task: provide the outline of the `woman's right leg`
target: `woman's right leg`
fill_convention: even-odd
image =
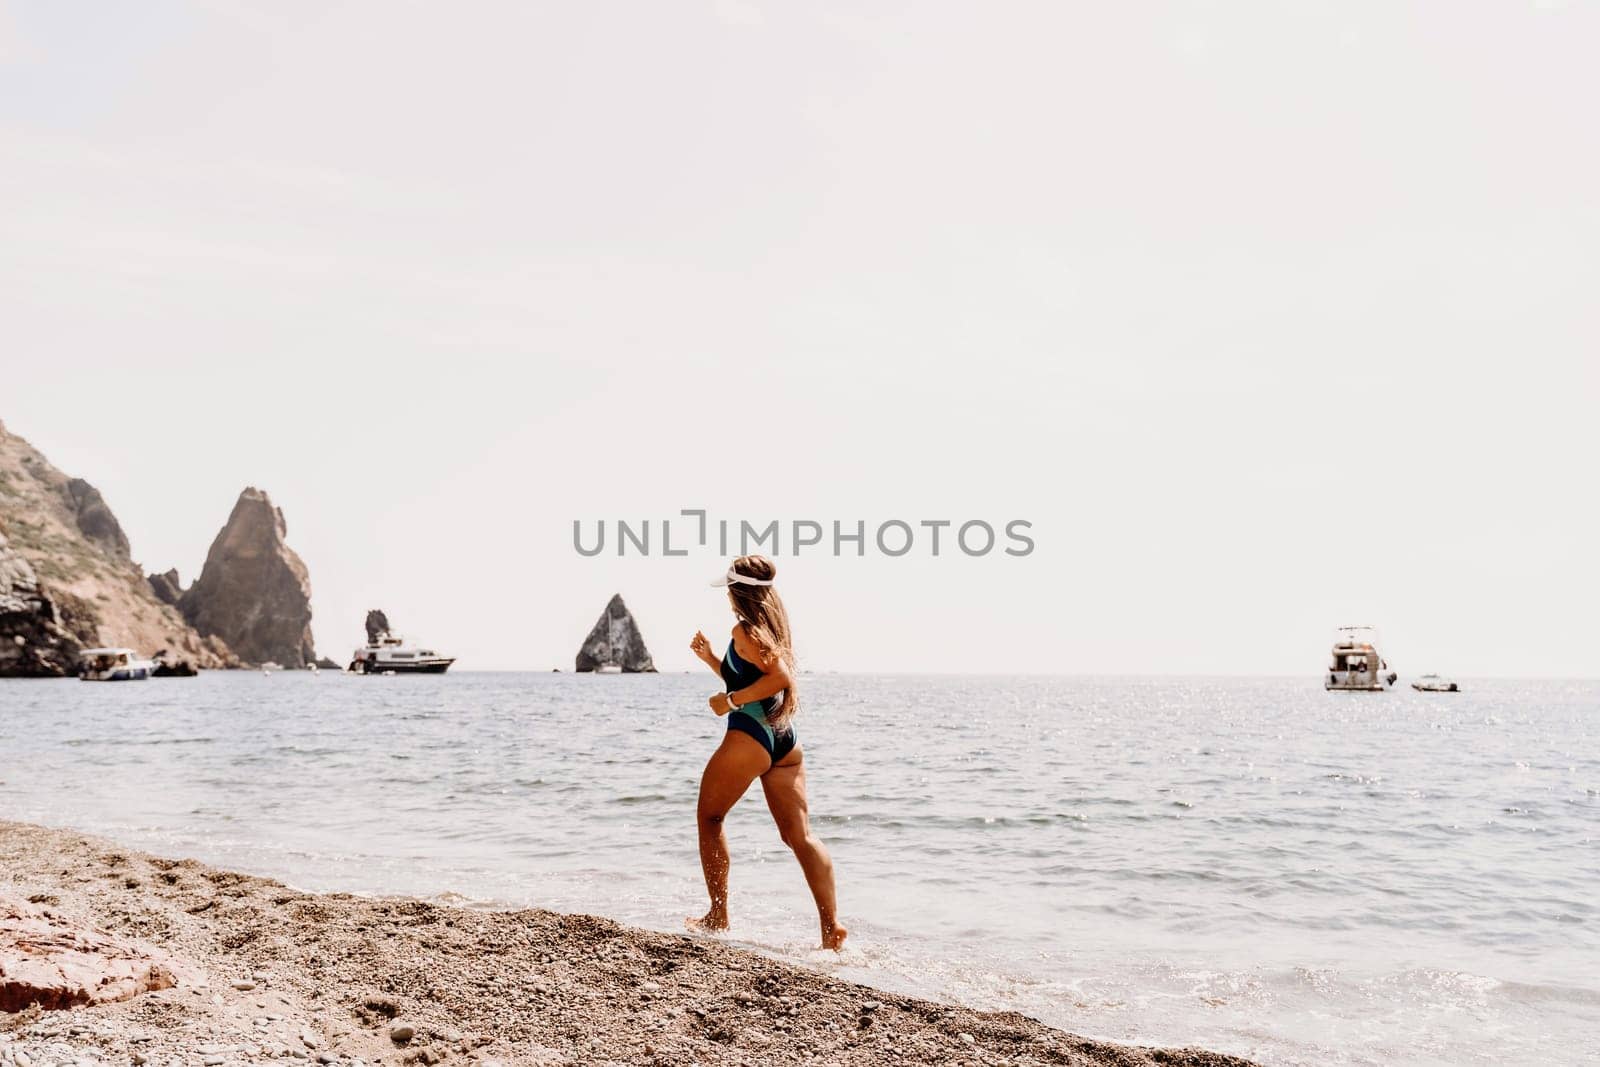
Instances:
[[[842,947],[849,932],[837,922],[836,894],[832,861],[825,847],[810,830],[803,761],[797,749],[761,777],[763,788],[769,808],[784,844],[791,848],[802,868],[818,910],[822,947],[837,950]]]
[[[710,903],[709,909],[704,918],[687,920],[691,928],[722,930],[728,927],[728,877],[730,861],[723,824],[726,815],[743,795],[754,780],[771,766],[771,757],[759,743],[745,733],[731,729],[707,764],[702,776],[697,811],[699,850]]]

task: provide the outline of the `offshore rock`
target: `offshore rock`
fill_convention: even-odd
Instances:
[[[619,594],[613,596],[577,654],[575,670],[579,672],[592,672],[603,667],[615,667],[626,673],[654,672],[655,668],[635,621]]]
[[[368,612],[364,624],[369,645],[376,643],[380,636],[390,633],[390,624],[385,612],[375,609]]]
[[[151,677],[192,677],[198,673],[198,669],[192,661],[179,655],[175,655],[169,650],[160,650],[152,657],[155,664]]]
[[[179,604],[183,593],[179,572],[175,567],[162,574],[147,574],[147,581],[157,599],[164,603],[175,606]]]
[[[183,616],[200,634],[220,638],[246,663],[275,662],[287,668],[302,668],[316,661],[311,634],[310,584],[306,566],[285,542],[286,521],[265,492],[250,486],[241,493],[228,520],[212,544],[200,576],[179,600]]]

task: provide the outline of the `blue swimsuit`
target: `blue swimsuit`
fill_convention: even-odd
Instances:
[[[742,706],[728,713],[728,730],[743,732],[757,741],[768,753],[773,763],[778,763],[795,748],[797,741],[793,727],[776,732],[766,719],[781,703],[777,695]],[[754,684],[764,676],[758,667],[742,659],[731,642],[721,663],[720,672],[729,693]]]

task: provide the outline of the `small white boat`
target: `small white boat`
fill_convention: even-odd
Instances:
[[[1436,674],[1425,674],[1411,683],[1413,689],[1420,692],[1459,692],[1459,688],[1456,682],[1442,678]]]
[[[597,674],[619,674],[623,673],[621,666],[616,664],[603,664],[596,667],[592,673]]]
[[[1377,629],[1370,626],[1350,626],[1337,629],[1332,650],[1332,661],[1325,678],[1325,689],[1348,691],[1382,691],[1391,688],[1399,676],[1391,670],[1379,651]]]
[[[126,648],[95,648],[83,650],[80,654],[79,678],[86,681],[113,681],[144,680],[150,678],[155,668],[154,660],[141,659],[133,650]]]
[[[454,663],[454,657],[442,655],[431,649],[408,645],[401,636],[382,631],[366,645],[355,650],[348,670],[357,674],[443,673]]]

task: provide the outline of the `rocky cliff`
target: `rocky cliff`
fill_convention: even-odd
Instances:
[[[98,490],[82,478],[72,478],[65,483],[63,495],[72,511],[75,524],[84,537],[100,547],[107,555],[123,560],[131,559],[131,547],[127,537]]]
[[[147,655],[165,651],[170,661],[187,661],[202,668],[227,666],[232,655],[223,642],[202,639],[175,608],[157,599],[139,566],[131,560],[128,540],[100,493],[89,483],[62,474],[25,440],[0,427],[0,675],[58,675],[73,672],[80,647],[127,646]]]
[[[575,670],[579,672],[591,672],[603,667],[617,667],[627,673],[654,672],[655,668],[635,621],[619,594],[613,596],[577,654]]]
[[[72,673],[80,647],[93,647],[97,636],[93,620],[85,615],[76,599],[45,591],[29,561],[11,548],[6,536],[0,533],[0,676],[57,676]]]
[[[265,492],[252,487],[242,491],[227,522],[213,542],[198,580],[180,596],[179,606],[185,619],[201,634],[218,636],[244,660],[253,663],[275,662],[287,668],[302,668],[316,661],[311,632],[310,582],[305,565],[286,543],[286,521]]]

